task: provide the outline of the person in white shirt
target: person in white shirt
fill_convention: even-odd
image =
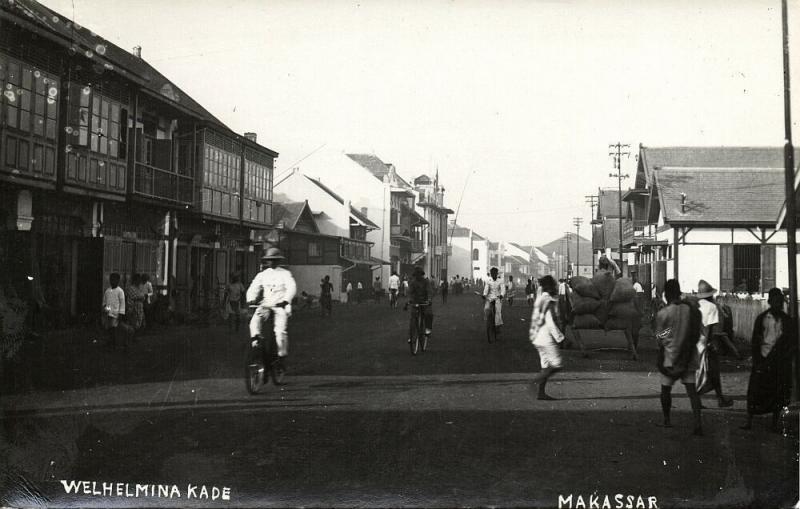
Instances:
[[[502,316],[502,300],[505,296],[506,292],[506,286],[503,280],[499,278],[499,270],[494,266],[490,271],[489,277],[483,291],[483,299],[486,301],[484,307],[484,314],[487,319],[491,310],[491,303],[495,302],[495,327],[498,328],[503,325]]]
[[[352,302],[353,287],[352,282],[348,282],[346,288],[346,298],[347,304],[351,304]]]
[[[702,329],[700,339],[697,346],[702,365],[702,356],[706,355],[708,369],[707,374],[710,383],[706,389],[697,384],[698,395],[713,389],[716,394],[719,408],[731,407],[735,402],[723,394],[721,383],[719,353],[720,347],[719,342],[713,339],[713,329],[719,326],[719,314],[717,306],[713,301],[713,295],[718,291],[702,278],[698,283],[698,291],[696,295],[702,318]],[[696,374],[700,374],[699,368]]]
[[[537,399],[542,400],[553,400],[557,399],[546,394],[545,389],[548,379],[554,374],[562,369],[562,360],[558,345],[566,338],[558,326],[554,317],[557,301],[552,295],[557,291],[556,283],[553,277],[548,275],[540,279],[541,293],[534,303],[529,334],[529,339],[536,348],[540,356],[541,371],[533,378],[533,386],[538,384]]]
[[[400,279],[396,272],[392,271],[388,281],[389,299],[389,303],[390,307],[397,307],[397,299],[400,286]]]
[[[108,335],[107,342],[108,346],[115,346],[117,341],[117,328],[119,324],[119,316],[124,316],[126,311],[125,304],[126,298],[123,290],[119,287],[120,275],[117,273],[112,273],[109,277],[110,287],[105,290],[102,303],[103,309],[103,325],[106,330]]]
[[[295,296],[297,289],[295,281],[289,270],[278,266],[283,257],[279,249],[274,247],[268,249],[266,253],[262,258],[262,268],[266,263],[266,268],[256,275],[246,293],[246,299],[249,304],[257,306],[249,325],[251,338],[254,342],[263,337],[261,328],[271,313],[274,313],[274,330],[278,353],[278,367],[284,370],[288,351],[288,339],[287,328],[288,320],[291,314],[291,303]]]
[[[508,303],[509,308],[513,305],[513,301],[515,294],[515,287],[513,279],[513,275],[509,275],[508,281],[506,284],[506,296]]]

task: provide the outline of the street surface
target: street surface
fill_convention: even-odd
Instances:
[[[245,334],[229,335],[225,327],[164,329],[143,337],[126,353],[105,348],[96,334],[74,339],[75,348],[53,347],[45,352],[46,361],[29,369],[26,389],[3,395],[2,451],[11,472],[25,476],[30,494],[16,484],[2,504],[31,505],[38,489],[48,506],[312,506],[362,507],[495,506],[557,507],[560,496],[582,496],[589,508],[589,496],[613,496],[657,497],[659,507],[786,507],[797,501],[797,444],[768,430],[768,418],[757,419],[753,431],[742,431],[748,370],[745,363],[727,359],[722,385],[737,402],[732,409],[718,410],[714,397],[704,396],[704,437],[692,437],[689,403],[680,385],[674,390],[674,429],[662,429],[653,338],[642,336],[640,361],[629,360],[621,333],[585,333],[592,356],[584,360],[576,350],[565,350],[565,371],[555,376],[547,391],[559,401],[538,402],[529,390],[529,380],[539,368],[537,353],[527,340],[529,311],[524,302],[504,311],[506,323],[498,343],[488,344],[483,333],[480,298],[466,294],[435,305],[434,335],[428,352],[412,357],[406,344],[407,313],[376,304],[336,306],[332,318],[320,318],[317,309],[294,315],[291,325],[290,370],[285,387],[268,386],[259,396],[247,395],[242,377]],[[66,495],[61,479],[179,486],[182,498]],[[186,499],[188,484],[230,488],[230,500]]]

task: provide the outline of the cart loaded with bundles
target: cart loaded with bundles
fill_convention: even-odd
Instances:
[[[567,317],[568,324],[572,326],[574,336],[581,350],[585,353],[580,331],[585,330],[623,331],[633,358],[637,360],[637,347],[642,315],[638,307],[632,281],[626,278],[615,279],[610,271],[600,270],[590,279],[580,276],[573,277],[570,282],[569,299],[571,310]]]

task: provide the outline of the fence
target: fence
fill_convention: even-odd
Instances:
[[[738,340],[749,343],[751,339],[754,323],[757,316],[767,308],[767,301],[749,298],[740,298],[732,296],[721,296],[716,299],[720,305],[726,305],[730,307],[733,321],[733,325],[734,337]]]

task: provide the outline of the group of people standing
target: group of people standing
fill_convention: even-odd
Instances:
[[[148,318],[152,315],[151,310],[155,300],[155,294],[148,274],[133,274],[124,290],[120,287],[121,277],[117,272],[109,275],[109,287],[104,292],[102,304],[102,324],[107,333],[107,345],[114,346],[122,340],[123,347],[127,347],[127,339],[134,336],[148,324]],[[120,337],[119,329],[124,329],[126,336]]]

